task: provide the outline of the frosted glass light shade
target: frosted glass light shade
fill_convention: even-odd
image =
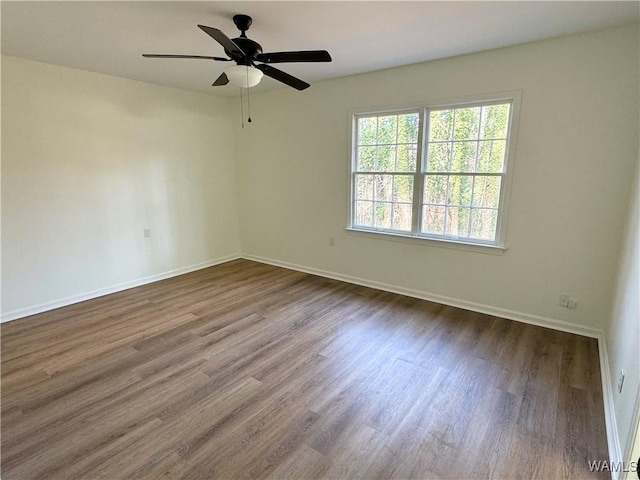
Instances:
[[[235,65],[226,68],[224,71],[230,83],[235,86],[243,88],[250,88],[255,86],[259,83],[263,76],[263,72],[252,66],[240,65]]]

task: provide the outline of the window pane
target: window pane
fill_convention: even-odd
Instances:
[[[445,142],[447,143],[433,143],[428,145],[427,158],[427,171],[432,172],[446,172],[450,170],[449,165],[451,154],[451,143]]]
[[[373,200],[373,183],[374,175],[356,175],[356,199],[362,200],[364,199],[369,200]]]
[[[506,138],[510,107],[509,103],[508,104],[495,105],[482,107],[482,116],[480,138],[484,139],[501,138]]]
[[[499,140],[495,141],[480,141],[480,148],[478,156],[478,165],[477,169],[479,172],[492,173],[498,173],[503,171],[504,160],[505,156],[506,142],[505,140]]]
[[[378,144],[387,144],[396,143],[397,125],[397,115],[389,116],[378,117],[378,137],[377,135]]]
[[[453,151],[451,171],[456,172],[473,172],[475,169],[477,142],[473,141],[466,141],[462,142],[454,142],[453,147]]]
[[[446,225],[445,234],[460,237],[468,237],[468,235],[470,208],[447,207]]]
[[[374,227],[379,228],[391,229],[391,219],[392,203],[382,203],[376,202],[374,208]]]
[[[476,176],[475,180],[473,196],[473,206],[482,207],[497,208],[499,204],[501,180],[501,177],[491,176]]]
[[[497,217],[497,210],[489,209],[472,209],[471,214],[471,232],[470,237],[478,239],[489,240],[495,240]]]
[[[413,176],[405,175],[395,175],[393,178],[394,185],[393,192],[393,202],[405,202],[412,203],[413,195]]]
[[[398,115],[398,134],[397,143],[417,143],[418,139],[419,121],[419,113],[412,113],[410,114]]]
[[[397,145],[397,160],[396,171],[401,172],[416,172],[417,146],[409,144],[411,145]]]
[[[370,145],[376,143],[377,119],[376,117],[366,117],[358,119],[358,145]]]
[[[511,104],[504,101],[499,105],[439,107],[406,113],[383,113],[372,116],[356,117],[356,137],[353,184],[353,225],[391,231],[468,239],[494,241],[501,200],[500,196],[506,160],[506,150]],[[412,214],[420,208],[420,215],[418,231],[413,230]],[[419,148],[419,134],[424,125],[424,150]],[[422,192],[414,196],[417,179],[421,180]],[[422,158],[418,158],[418,151],[422,152]]]
[[[375,200],[392,201],[393,175],[378,175],[380,174],[374,176],[374,188]]]
[[[425,233],[442,235],[444,231],[444,227],[445,207],[441,206],[425,205],[423,208],[423,213],[422,232]]]
[[[358,158],[357,171],[375,171],[375,165],[376,147],[358,147]]]
[[[373,227],[373,202],[355,201],[355,225],[362,226]]]
[[[393,204],[393,218],[392,227],[394,230],[411,231],[412,221],[412,204]]]
[[[428,141],[433,141],[452,140],[453,120],[453,110],[438,110],[430,112],[429,130]]]
[[[396,146],[381,146],[377,148],[377,160],[376,171],[385,172],[390,172],[395,170],[395,164]]]
[[[480,115],[481,107],[473,107],[471,108],[461,108],[455,109],[454,126],[454,140],[477,139],[478,137],[478,131],[480,120]]]
[[[448,177],[444,175],[425,175],[424,192],[424,203],[435,204],[446,204],[446,192]]]
[[[464,176],[450,175],[448,183],[448,189],[447,204],[452,205],[462,205],[466,206],[471,204],[471,194],[473,182],[473,176]]]

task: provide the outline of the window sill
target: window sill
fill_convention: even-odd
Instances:
[[[508,248],[503,246],[464,242],[451,239],[438,239],[381,231],[370,230],[348,227],[344,229],[348,232],[347,233],[352,235],[383,240],[395,241],[419,245],[424,245],[436,247],[470,251],[480,253],[496,255],[502,255]]]

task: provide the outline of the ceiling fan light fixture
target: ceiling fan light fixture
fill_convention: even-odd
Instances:
[[[143,57],[152,58],[160,58],[199,59],[230,62],[234,62],[237,64],[226,69],[215,81],[212,86],[223,86],[230,83],[234,86],[247,89],[256,86],[264,75],[300,91],[310,87],[308,83],[272,66],[271,63],[304,62],[332,62],[330,54],[324,50],[287,51],[264,53],[260,44],[248,38],[245,33],[253,22],[249,15],[238,14],[233,17],[233,21],[241,33],[239,37],[232,40],[219,29],[199,24],[198,27],[224,48],[225,54],[231,58],[196,55],[170,54],[143,54]],[[254,62],[261,62],[257,66]]]
[[[252,66],[242,65],[235,65],[226,68],[224,71],[230,83],[237,87],[246,88],[250,88],[258,85],[263,76],[263,72],[260,70]]]

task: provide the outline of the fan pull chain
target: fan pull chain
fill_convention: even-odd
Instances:
[[[241,113],[241,120],[242,128],[244,128],[244,119],[243,104],[242,91],[242,87],[240,87]]]
[[[250,101],[250,90],[248,86],[249,82],[249,67],[248,64],[246,68],[247,84],[247,91],[248,111],[248,123],[252,122],[251,116]]]

